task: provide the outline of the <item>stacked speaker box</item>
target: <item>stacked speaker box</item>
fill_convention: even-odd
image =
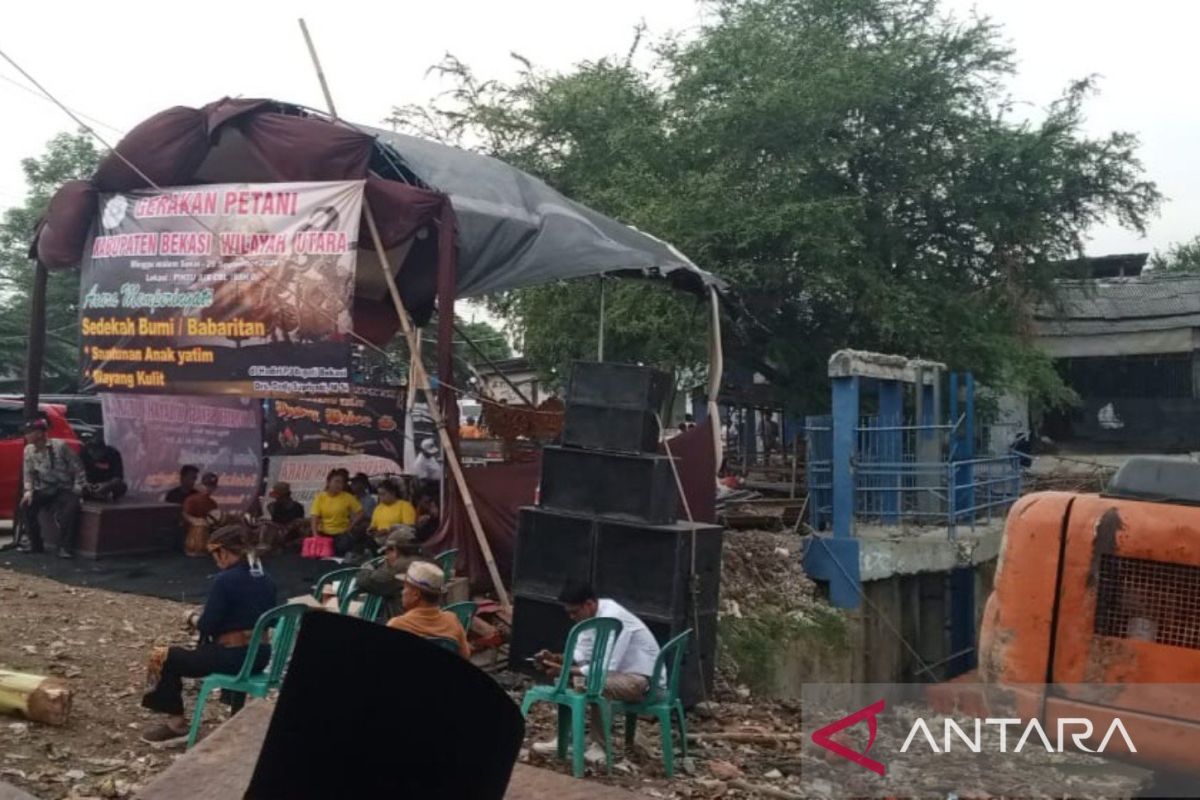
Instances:
[[[658,419],[670,390],[669,376],[651,369],[611,363],[576,363],[568,387],[562,446],[544,448],[538,506],[520,510],[513,574],[514,609],[510,664],[529,667],[527,659],[540,650],[561,651],[571,624],[556,597],[566,581],[590,581],[600,598],[612,598],[641,619],[662,644],[689,628],[694,630],[683,663],[681,694],[687,705],[696,703],[712,688],[715,660],[722,535],[720,526],[677,520],[678,492],[670,459],[658,453]]]

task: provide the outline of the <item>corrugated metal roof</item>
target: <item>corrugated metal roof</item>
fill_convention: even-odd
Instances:
[[[1060,336],[1104,334],[1189,327],[1200,327],[1200,276],[1145,276],[1096,280],[1063,281],[1058,284],[1059,295],[1056,302],[1040,305],[1035,311],[1036,328],[1040,335]]]

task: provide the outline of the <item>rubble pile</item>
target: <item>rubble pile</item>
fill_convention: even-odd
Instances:
[[[770,607],[786,612],[802,612],[821,602],[814,597],[815,585],[804,572],[802,564],[804,537],[788,533],[777,533],[759,530],[726,531],[722,559],[721,614],[737,617],[763,607]]]

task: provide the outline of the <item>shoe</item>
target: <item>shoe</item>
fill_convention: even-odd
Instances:
[[[144,742],[157,748],[164,747],[169,747],[186,743],[188,736],[188,731],[179,732],[164,723],[144,732],[140,738]]]
[[[599,745],[593,743],[589,745],[585,751],[584,756],[585,763],[594,767],[606,764],[606,757],[605,750]]]
[[[57,553],[58,557],[62,559],[72,559],[75,557],[72,551],[67,548],[63,547],[59,547]]]
[[[23,542],[17,546],[17,552],[24,554],[39,554],[44,553],[44,547],[40,546],[36,547],[26,542]]]
[[[585,763],[592,766],[603,765],[606,761],[605,751],[600,745],[592,743],[586,749],[584,755]],[[533,753],[546,756],[555,756],[557,752],[557,741],[534,743],[531,748]],[[566,757],[570,758],[572,754],[572,747],[568,744]]]

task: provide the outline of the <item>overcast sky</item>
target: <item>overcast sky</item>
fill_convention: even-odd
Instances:
[[[318,107],[324,106],[295,19],[307,18],[342,117],[377,125],[394,105],[425,100],[442,86],[424,72],[448,51],[460,56],[482,77],[509,77],[514,71],[509,51],[519,52],[543,68],[566,69],[578,61],[627,51],[635,24],[644,19],[653,33],[694,31],[702,17],[694,0],[507,0],[444,0],[440,3],[268,2],[211,0],[193,5],[158,2],[58,2],[5,4],[1,48],[71,107],[121,131],[169,105],[199,105],[226,95],[268,96]],[[1028,102],[1031,115],[1055,98],[1070,80],[1093,73],[1102,75],[1101,94],[1089,104],[1089,131],[1098,134],[1119,127],[1139,134],[1146,171],[1170,200],[1144,239],[1111,225],[1094,230],[1091,252],[1097,254],[1162,248],[1200,233],[1200,105],[1194,92],[1196,33],[1200,4],[1191,0],[1144,0],[1134,3],[1099,0],[943,0],[947,9],[964,14],[974,8],[1002,23],[1020,61],[1021,73],[1011,84],[1013,98]],[[0,143],[0,207],[19,203],[24,191],[19,159],[39,152],[48,137],[74,126],[56,107],[15,85],[25,83],[8,64],[0,62],[0,96],[5,114]],[[120,138],[112,129],[95,125],[102,136]]]

